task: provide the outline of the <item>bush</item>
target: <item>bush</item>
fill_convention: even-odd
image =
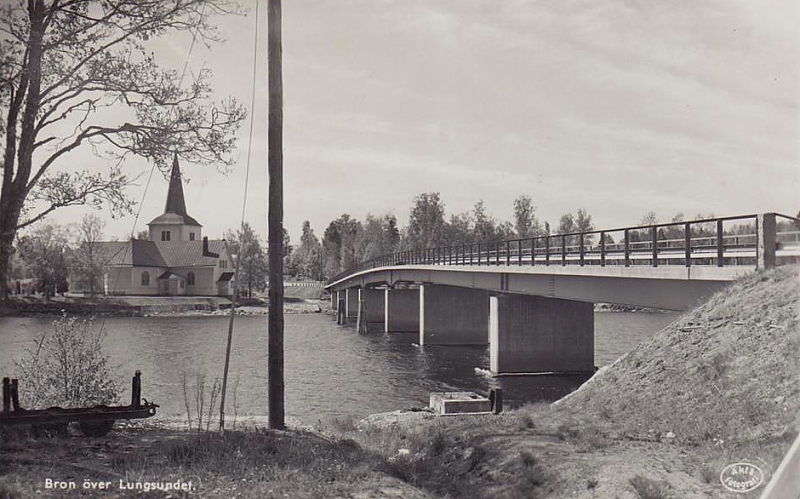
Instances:
[[[663,481],[659,481],[647,478],[640,475],[637,475],[630,479],[629,482],[636,492],[640,499],[670,499],[671,495],[669,489],[669,485]]]
[[[68,316],[64,312],[61,317],[54,321],[53,333],[43,333],[36,338],[36,348],[27,350],[27,355],[15,362],[19,377],[20,403],[23,407],[31,409],[56,406],[65,407],[75,407],[113,404],[119,400],[119,389],[111,374],[107,358],[103,353],[101,344],[105,333],[93,333],[91,329],[92,321]]]

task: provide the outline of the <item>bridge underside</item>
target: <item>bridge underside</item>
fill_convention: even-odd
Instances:
[[[399,283],[422,283],[478,289],[498,293],[511,293],[590,302],[598,302],[681,311],[691,308],[738,277],[754,271],[752,267],[684,267],[642,268],[628,267],[582,268],[553,266],[545,267],[511,267],[471,266],[450,268],[439,266],[397,266],[367,270],[332,284],[327,288],[333,291],[357,287],[363,288],[384,285],[392,287]]]
[[[420,345],[489,345],[491,372],[497,375],[550,372],[590,372],[594,366],[594,336],[593,303],[602,302],[674,310],[687,310],[753,268],[589,268],[579,275],[570,267],[520,268],[410,266],[370,269],[327,287],[339,297],[335,302],[348,309],[339,315],[347,316],[364,309],[366,322],[386,332],[418,332]]]

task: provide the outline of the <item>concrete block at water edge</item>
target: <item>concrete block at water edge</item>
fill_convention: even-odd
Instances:
[[[429,406],[436,414],[479,413],[491,411],[491,405],[489,399],[473,392],[434,392],[430,394],[430,402]]]

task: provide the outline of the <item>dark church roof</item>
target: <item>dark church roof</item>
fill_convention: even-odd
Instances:
[[[93,243],[96,249],[98,261],[105,265],[126,265],[152,267],[166,267],[168,266],[154,242],[142,240],[133,240],[122,242],[101,242]]]
[[[219,254],[224,253],[226,240],[208,240],[208,250],[214,252],[217,256],[211,256],[204,254],[203,241],[187,241],[157,242],[142,240],[132,240],[123,242],[101,242],[93,243],[98,260],[102,265],[149,267],[176,268],[216,266]]]
[[[195,219],[187,214],[180,170],[177,155],[174,156],[164,215],[163,214],[152,220],[148,225],[161,224],[180,224],[198,226],[202,226]]]

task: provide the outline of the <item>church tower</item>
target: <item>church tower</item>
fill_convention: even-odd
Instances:
[[[184,241],[202,241],[201,224],[187,214],[180,170],[176,153],[174,157],[164,213],[152,220],[149,224],[149,240],[157,242]]]

